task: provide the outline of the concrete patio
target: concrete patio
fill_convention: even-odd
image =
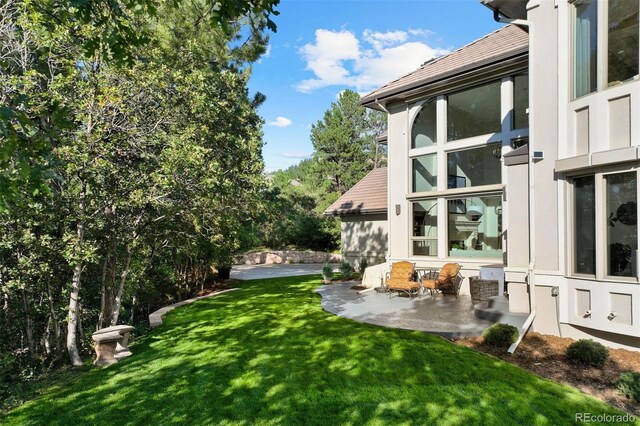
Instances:
[[[470,296],[461,295],[456,298],[450,295],[438,295],[435,300],[428,296],[410,299],[402,296],[394,296],[390,298],[387,293],[379,293],[372,291],[361,293],[350,288],[354,283],[342,283],[321,286],[316,291],[322,298],[321,304],[325,310],[339,316],[361,322],[380,326],[426,332],[443,336],[450,339],[471,336],[478,336],[494,322],[476,317],[474,313],[474,305]],[[503,321],[521,327],[527,315],[520,315]]]

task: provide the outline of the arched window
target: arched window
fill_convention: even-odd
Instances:
[[[429,99],[422,107],[416,116],[412,125],[411,148],[419,148],[433,145],[437,143],[436,138],[436,104],[435,99]]]

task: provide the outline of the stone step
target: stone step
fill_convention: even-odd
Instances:
[[[503,296],[493,296],[488,298],[488,307],[496,309],[500,311],[507,312],[509,312],[509,299]]]
[[[529,314],[505,312],[504,310],[489,307],[489,302],[483,302],[478,304],[474,305],[474,315],[478,318],[496,323],[497,322],[509,324],[513,325],[519,328],[523,325]]]

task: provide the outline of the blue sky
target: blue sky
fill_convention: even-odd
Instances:
[[[310,138],[310,125],[320,120],[341,91],[348,88],[364,94],[419,67],[424,61],[462,46],[500,27],[493,19],[491,11],[480,4],[480,0],[323,0],[282,0],[278,8],[281,14],[274,19],[278,27],[277,33],[271,35],[267,54],[254,66],[249,86],[251,94],[259,90],[268,97],[259,111],[265,121],[263,155],[267,172],[286,168],[309,156],[314,151]]]

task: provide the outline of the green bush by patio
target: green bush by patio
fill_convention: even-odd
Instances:
[[[602,368],[609,357],[609,351],[605,346],[598,342],[588,339],[581,339],[570,344],[567,348],[566,354],[568,358],[581,364],[590,365],[600,368]]]
[[[519,334],[518,329],[512,325],[500,323],[495,323],[483,332],[483,341],[487,344],[493,346],[504,348],[508,347],[517,341]]]
[[[636,402],[640,402],[640,373],[636,372],[629,371],[621,374],[621,375],[617,384],[618,389],[628,398],[635,400]]]
[[[105,369],[95,369],[0,418],[0,422],[12,425],[39,424],[265,424],[527,424],[552,425],[573,423],[575,413],[621,414],[608,405],[568,387],[546,380],[499,360],[453,344],[441,338],[417,332],[380,328],[337,317],[323,311],[314,289],[318,286],[319,276],[249,281],[241,289],[197,302],[169,313],[164,323],[132,348],[133,356]]]

